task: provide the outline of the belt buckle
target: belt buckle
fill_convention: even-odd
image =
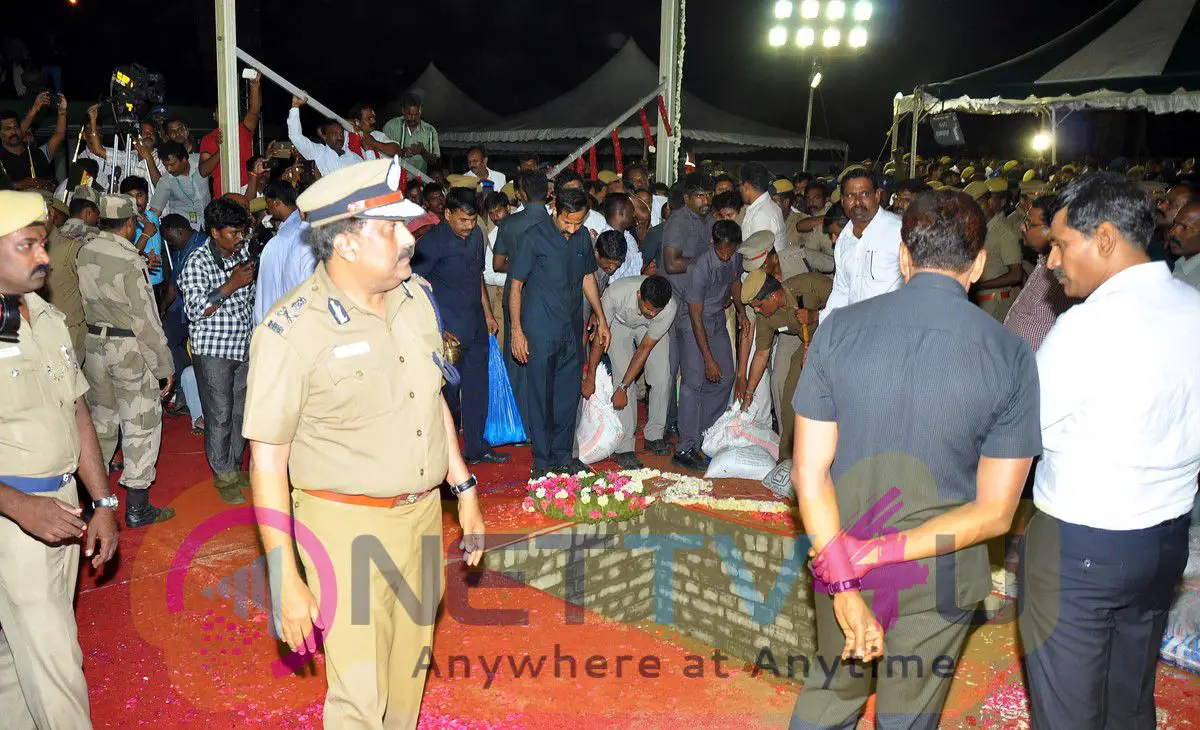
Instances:
[[[61,484],[65,486],[69,483],[72,478],[70,474],[64,474],[61,478]]]

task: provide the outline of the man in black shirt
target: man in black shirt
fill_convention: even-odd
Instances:
[[[18,190],[44,189],[52,192],[56,186],[54,170],[50,159],[55,155],[65,139],[67,104],[64,96],[58,94],[58,117],[54,133],[44,150],[30,144],[27,136],[29,130],[40,111],[51,103],[50,94],[44,91],[36,99],[33,107],[22,122],[16,113],[8,110],[0,111],[0,189],[9,187]]]

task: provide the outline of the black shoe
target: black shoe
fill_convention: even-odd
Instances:
[[[672,464],[679,467],[690,471],[703,472],[705,468],[702,457],[694,449],[686,452],[677,452],[673,455],[671,460]]]
[[[561,468],[561,471],[570,474],[576,474],[580,472],[588,473],[592,473],[592,468],[577,458],[573,458],[569,463]]]
[[[658,440],[645,440],[644,445],[645,449],[656,455],[665,455],[672,452],[672,444],[665,437]]]
[[[471,459],[467,459],[466,463],[470,465],[476,465],[481,463],[498,464],[505,464],[511,459],[510,455],[500,453],[493,450],[490,450],[477,457]]]
[[[190,415],[190,411],[186,405],[186,403],[181,403],[171,402],[164,410],[167,415],[175,417],[178,417]]]
[[[633,452],[616,453],[612,458],[622,469],[629,470],[644,469],[644,464],[639,460]]]
[[[677,425],[669,425],[664,430],[663,440],[676,440],[681,436]]]

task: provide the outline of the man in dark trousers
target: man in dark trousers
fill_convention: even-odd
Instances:
[[[461,356],[457,366],[461,376],[460,384],[447,383],[444,387],[444,395],[458,426],[462,428],[465,441],[464,457],[468,464],[488,463],[503,464],[510,456],[494,452],[483,438],[488,412],[489,371],[489,334],[495,335],[498,329],[483,282],[484,258],[483,232],[476,225],[478,211],[475,191],[467,188],[453,188],[446,196],[445,222],[436,226],[419,241],[412,265],[413,272],[429,280],[443,319],[445,331],[460,343]]]
[[[512,319],[511,354],[527,368],[528,415],[524,423],[533,445],[534,479],[553,471],[579,471],[587,467],[571,456],[582,381],[583,302],[585,297],[598,321],[593,345],[607,351],[610,333],[594,276],[597,266],[591,236],[583,226],[589,210],[589,200],[583,190],[569,189],[557,193],[551,219],[539,222],[527,231],[509,273],[511,292],[509,303]]]
[[[540,222],[548,221],[550,216],[546,206],[549,189],[548,180],[543,172],[536,170],[521,170],[516,177],[516,194],[524,209],[501,221],[493,253],[493,267],[496,272],[507,273],[518,252],[526,240],[526,233]],[[513,358],[511,343],[512,319],[509,309],[509,304],[512,282],[510,277],[505,283],[503,297],[505,361],[518,410],[525,425],[529,422],[525,383],[527,369]]]
[[[817,654],[812,663],[837,668],[830,674],[812,671],[794,709],[791,728],[853,728],[875,685],[878,728],[936,728],[976,607],[992,591],[986,541],[1008,531],[1033,457],[1040,453],[1038,372],[1028,344],[971,303],[966,292],[984,271],[986,218],[977,204],[963,193],[939,191],[920,194],[906,212],[901,230],[900,267],[906,286],[830,312],[818,327],[793,400],[796,416],[793,479],[802,518],[815,547]]]

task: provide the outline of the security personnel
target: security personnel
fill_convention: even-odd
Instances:
[[[175,513],[172,507],[158,508],[149,503],[148,491],[156,477],[156,464],[161,444],[162,414],[161,400],[172,388],[175,365],[159,318],[145,260],[131,242],[137,223],[137,207],[130,195],[104,195],[100,202],[99,233],[85,244],[76,258],[86,322],[86,355],[82,369],[91,386],[87,396],[105,464],[112,460],[120,433],[125,465],[120,482],[128,491],[125,514],[127,527],[135,528],[170,519]]]
[[[534,478],[556,470],[576,471],[586,467],[572,457],[577,410],[581,392],[582,371],[583,301],[585,297],[597,319],[594,346],[606,351],[611,337],[594,276],[597,266],[592,239],[584,225],[589,209],[588,197],[582,190],[571,188],[556,193],[552,219],[542,221],[529,230],[509,270],[512,337],[510,346],[516,362],[525,363],[528,417],[524,424],[532,442]]]
[[[77,256],[86,241],[98,234],[99,211],[98,204],[101,196],[89,185],[77,187],[68,210],[69,217],[63,225],[50,232],[50,271],[41,294],[55,307],[64,313],[76,356],[82,362],[84,355],[85,317],[80,293],[77,266]]]
[[[490,299],[483,281],[485,246],[482,232],[476,224],[478,212],[474,188],[453,187],[447,196],[444,221],[424,236],[413,258],[412,271],[431,282],[434,298],[439,302],[445,328],[459,343],[461,384],[446,384],[445,395],[456,423],[461,424],[465,441],[465,454],[468,464],[488,463],[503,464],[509,460],[509,456],[493,451],[483,437],[488,411],[490,335],[497,334],[499,327],[491,311]],[[477,183],[479,178],[466,178]]]
[[[46,204],[38,193],[0,191],[0,295],[4,295],[0,330],[0,474],[0,556],[0,703],[5,728],[91,728],[89,705],[73,606],[80,557],[78,539],[86,534],[86,554],[97,569],[114,555],[117,545],[116,497],[111,495],[90,415],[82,395],[89,389],[76,361],[63,314],[33,292],[42,287],[51,262],[46,250]],[[72,475],[78,470],[96,510],[87,524],[81,517],[78,490]]]
[[[825,305],[832,291],[832,280],[826,276],[814,273],[799,274],[782,282],[763,268],[750,273],[742,285],[742,302],[756,311],[755,330],[755,352],[745,389],[735,393],[735,399],[747,406],[770,361],[772,348],[778,334],[779,345],[771,378],[772,391],[781,433],[780,454],[791,454],[795,415],[790,403],[798,381],[812,333],[818,323],[818,313]]]
[[[328,688],[323,718],[325,728],[374,727],[415,728],[425,679],[422,654],[431,644],[437,601],[421,600],[430,591],[441,593],[443,517],[437,488],[446,480],[457,497],[469,565],[477,565],[482,556],[484,526],[472,477],[461,456],[442,388],[446,376],[456,376],[441,358],[443,343],[439,319],[427,282],[412,274],[409,262],[416,244],[402,221],[423,214],[420,208],[405,199],[397,163],[384,159],[348,166],[321,178],[297,200],[307,216],[318,264],[315,273],[283,300],[274,314],[258,326],[252,341],[243,434],[251,442],[253,498],[265,551],[280,556],[278,574],[273,576],[273,605],[281,607],[281,636],[294,651],[315,652],[314,624],[323,630]],[[370,536],[395,565],[360,577],[351,571],[364,536]],[[299,540],[306,579],[298,570],[290,528],[269,519],[290,517],[314,536],[328,560],[313,561],[316,545]],[[396,597],[403,580],[425,611],[415,616]],[[358,616],[361,596],[369,596],[369,617]],[[337,589],[324,583],[329,566]],[[289,499],[289,471],[294,488]]]
[[[979,282],[974,286],[975,300],[982,309],[1002,323],[1017,296],[1024,276],[1021,264],[1022,254],[1019,235],[1008,222],[1004,213],[1004,207],[1007,201],[1008,182],[1000,177],[971,183],[963,190],[979,203],[988,219],[985,246],[987,253],[985,268]]]

